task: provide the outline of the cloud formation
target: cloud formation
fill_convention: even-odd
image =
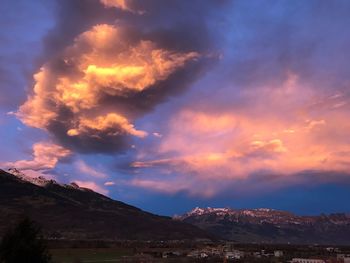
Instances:
[[[106,178],[107,176],[106,174],[100,171],[98,171],[84,162],[85,161],[80,160],[76,162],[76,166],[79,172],[83,173],[83,174],[91,176],[95,178]]]
[[[74,183],[75,183],[80,187],[90,189],[96,192],[101,194],[106,195],[110,192],[109,191],[97,184],[93,181],[85,181],[75,180]]]
[[[148,133],[136,129],[132,123],[135,119],[146,111],[145,104],[151,107],[158,102],[156,91],[165,92],[169,85],[167,81],[171,75],[180,70],[185,69],[187,65],[196,61],[201,55],[196,52],[179,52],[160,48],[154,41],[141,39],[131,40],[124,28],[104,24],[95,26],[75,39],[74,44],[66,48],[61,57],[55,61],[46,63],[35,76],[34,92],[20,108],[16,114],[26,125],[50,131],[67,147],[75,146],[77,150],[88,151],[95,150],[95,145],[100,145],[99,150],[103,151],[103,144],[106,151],[119,150],[124,146],[123,142],[127,136],[145,137]],[[153,95],[151,99],[146,98]],[[142,98],[143,102],[138,102]]]
[[[110,186],[115,182],[169,194],[186,193],[190,195],[212,197],[226,190],[241,191],[240,186],[254,190],[271,189],[277,186],[313,181],[324,182],[326,177],[337,182],[347,179],[350,160],[349,125],[347,121],[350,109],[349,74],[349,55],[346,44],[350,39],[347,28],[349,3],[345,1],[334,3],[311,1],[304,3],[282,1],[268,4],[257,1],[233,1],[93,0],[59,0],[57,4],[57,23],[44,40],[45,49],[40,59],[41,66],[34,75],[33,89],[15,115],[25,124],[46,131],[54,143],[75,154],[94,153],[99,161],[113,159],[116,163],[108,166],[117,178],[104,177],[87,162],[78,163],[76,168],[91,177],[77,178],[91,184]],[[114,160],[114,153],[125,153]],[[102,158],[98,153],[110,153]],[[4,74],[0,65],[0,77]],[[124,176],[128,179],[117,180]]]
[[[216,57],[212,52],[213,41],[209,37],[210,33],[206,21],[211,19],[213,7],[223,5],[212,1],[200,6],[198,0],[188,3],[180,2],[169,5],[157,0],[147,2],[123,0],[94,0],[90,1],[78,0],[57,1],[56,24],[44,39],[45,48],[40,60],[43,66],[33,75],[34,81],[33,90],[28,95],[26,102],[19,107],[16,116],[26,125],[47,131],[55,142],[75,152],[84,153],[107,153],[124,152],[131,148],[133,139],[142,139],[148,135],[148,131],[139,129],[135,123],[141,118],[170,97],[179,94],[191,85]],[[170,18],[175,7],[181,9],[183,16]],[[193,8],[198,10],[193,18]]]
[[[278,88],[271,85],[253,88],[246,92],[241,92],[241,100],[246,101],[254,100],[254,104],[245,104],[229,109],[210,109],[194,104],[181,109],[170,120],[156,148],[151,150],[147,147],[140,149],[137,161],[133,162],[132,166],[139,171],[140,175],[135,177],[131,184],[139,187],[166,193],[186,192],[192,195],[211,197],[231,187],[234,191],[240,191],[239,186],[244,184],[247,193],[264,185],[267,189],[308,181],[310,176],[314,176],[315,181],[322,181],[326,174],[334,177],[328,179],[337,181],[340,177],[335,174],[347,174],[350,165],[348,152],[350,148],[346,142],[345,135],[350,129],[348,124],[340,121],[348,113],[348,109],[329,110],[332,104],[325,101],[334,99],[334,95],[319,99],[319,92],[312,87],[305,86],[296,75],[289,73]],[[315,101],[319,101],[328,106],[315,108],[309,105],[314,105]],[[146,174],[152,174],[145,179]],[[301,101],[299,94],[303,94]]]
[[[205,3],[200,1],[169,3],[157,0],[147,2],[128,0],[61,0],[53,1],[48,5],[55,16],[50,18],[54,23],[47,27],[47,35],[42,39],[36,39],[42,48],[41,55],[35,58],[35,67],[39,65],[31,80],[27,81],[28,89],[27,98],[14,115],[26,125],[47,132],[45,139],[50,141],[45,149],[49,152],[45,158],[39,152],[41,143],[33,145],[34,159],[6,163],[26,171],[38,171],[37,176],[51,172],[55,174],[60,173],[70,178],[89,183],[94,188],[102,184],[101,179],[105,177],[106,185],[111,186],[115,181],[82,160],[68,164],[63,164],[55,170],[57,163],[68,156],[78,157],[79,153],[108,154],[133,152],[136,148],[135,143],[147,139],[149,134],[160,139],[162,134],[138,127],[138,121],[175,95],[183,93],[193,82],[199,78],[217,58],[208,24],[216,14],[212,11],[223,4],[212,1]],[[174,9],[180,10],[182,17],[174,16]],[[76,165],[74,173],[65,165]],[[86,176],[94,176],[94,186]],[[0,76],[3,80],[3,69],[0,64]],[[44,137],[42,133],[36,137]],[[76,171],[84,175],[74,174]]]
[[[54,169],[57,163],[61,160],[70,156],[72,152],[58,145],[52,143],[44,142],[40,142],[33,145],[33,160],[21,160],[13,162],[8,162],[3,164],[4,167],[10,168],[14,167],[24,171],[28,170],[39,171],[44,171]]]
[[[130,0],[100,0],[101,3],[105,6],[109,8],[119,8],[125,11],[134,12],[141,14],[143,14],[143,11],[138,11],[134,9],[130,6]]]

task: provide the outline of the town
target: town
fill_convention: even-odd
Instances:
[[[199,243],[191,249],[185,248],[169,249],[165,248],[170,244],[164,244],[163,248],[161,247],[149,247],[145,249],[141,249],[139,255],[149,255],[155,258],[159,257],[166,258],[187,258],[187,261],[212,262],[280,262],[303,263],[318,263],[339,262],[350,263],[350,248],[342,247],[327,247],[314,245],[310,246],[285,245],[249,244],[238,244],[230,242],[226,242],[224,243]]]
[[[346,246],[322,246],[318,245],[272,244],[241,244],[233,242],[183,241],[150,241],[146,242],[124,241],[116,242],[99,242],[97,246],[113,251],[119,250],[125,253],[114,262],[268,262],[313,263],[350,263],[350,247]],[[85,248],[89,246],[96,248],[96,244],[83,242],[78,244],[70,245],[70,247],[78,247]],[[54,244],[50,244],[57,247],[58,243]]]

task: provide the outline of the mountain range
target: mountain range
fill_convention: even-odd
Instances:
[[[28,177],[15,169],[9,169],[8,171],[0,170],[0,236],[23,215],[27,216],[39,223],[43,226],[44,235],[49,238],[78,239],[87,239],[134,240],[184,240],[207,239],[211,238],[206,232],[192,225],[180,221],[176,221],[169,217],[155,215],[119,201],[113,200],[89,189],[80,187],[76,184],[60,184],[53,180],[47,180],[43,177],[33,178]]]
[[[329,244],[350,245],[350,215],[342,213],[314,216],[304,216],[296,215],[290,212],[264,208],[254,209],[206,208],[196,208],[181,216],[177,216],[173,218],[151,214],[133,206],[117,201],[86,188],[81,187],[75,183],[67,184],[60,184],[53,180],[48,180],[43,177],[33,178],[27,176],[16,169],[10,169],[6,171],[0,169],[0,236],[23,215],[28,216],[42,225],[46,237],[64,239],[135,240],[205,240],[216,239],[229,240],[241,243],[280,243],[303,244]]]
[[[263,208],[257,209],[206,208],[197,208],[183,215],[174,218],[180,221],[192,224],[223,239],[244,243],[281,243],[304,244],[331,244],[350,245],[350,215],[342,213],[314,216],[300,216],[289,212]]]

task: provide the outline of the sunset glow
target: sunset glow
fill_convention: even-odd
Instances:
[[[350,39],[348,10],[350,6],[348,1],[285,1],[264,3],[259,1],[176,1],[168,5],[161,1],[95,0],[78,3],[85,7],[78,10],[66,0],[62,6],[41,3],[36,9],[23,2],[18,8],[28,9],[33,27],[41,25],[30,35],[25,21],[14,22],[8,17],[8,27],[15,28],[17,36],[27,40],[17,41],[16,37],[7,36],[0,54],[14,53],[15,59],[3,56],[0,62],[0,135],[5,134],[0,157],[1,167],[12,167],[65,182],[74,181],[80,185],[119,199],[167,213],[176,213],[162,203],[164,197],[171,204],[187,201],[191,204],[216,204],[229,205],[235,202],[239,205],[271,204],[276,200],[276,207],[285,207],[301,211],[290,190],[296,187],[305,200],[305,206],[315,206],[315,211],[332,210],[332,203],[313,205],[316,196],[328,196],[327,186],[349,187],[350,177],[350,81],[348,44]],[[42,10],[49,15],[35,18],[35,10]],[[341,202],[340,209],[350,209],[349,205]],[[66,16],[59,16],[67,8]],[[307,187],[313,187],[313,196]],[[0,39],[6,35],[1,32]]]

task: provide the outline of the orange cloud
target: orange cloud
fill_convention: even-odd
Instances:
[[[262,141],[252,141],[251,144],[250,144],[253,152],[267,152],[282,153],[287,151],[287,150],[280,139],[274,139],[266,142]]]
[[[132,12],[136,12],[136,10],[132,9],[129,4],[129,0],[100,0],[101,3],[105,5],[105,6],[110,8],[111,7],[119,8],[126,11]],[[144,12],[139,11],[138,13],[142,14]]]
[[[178,191],[190,191],[198,182],[218,180],[235,182],[249,179],[252,175],[261,173],[275,175],[282,179],[291,177],[303,171],[317,171],[325,173],[331,171],[342,173],[346,172],[350,167],[350,161],[349,148],[347,142],[347,135],[350,130],[350,124],[345,121],[348,112],[339,109],[333,111],[311,108],[307,108],[314,102],[316,95],[307,86],[301,89],[298,77],[293,74],[287,74],[287,78],[281,87],[268,87],[250,90],[243,95],[246,101],[254,101],[254,104],[244,105],[231,111],[229,109],[217,111],[200,110],[188,108],[180,110],[169,122],[169,129],[163,135],[155,154],[158,158],[152,159],[147,149],[141,149],[138,156],[138,160],[131,165],[139,170],[139,173],[154,173],[154,169],[158,169],[160,174],[172,174],[183,175],[177,177],[181,182],[171,182],[166,178],[158,178],[148,179],[144,183],[142,178],[138,178],[137,185],[147,188],[161,189],[160,185],[168,183],[173,193],[178,185]],[[215,184],[208,186],[212,191],[218,192],[225,186]],[[181,181],[189,179],[192,183],[186,186]],[[301,90],[305,91],[300,99]]]
[[[68,157],[72,152],[58,145],[51,143],[45,142],[41,142],[33,145],[33,160],[21,160],[13,162],[8,162],[2,165],[6,167],[14,167],[21,170],[33,170],[35,171],[46,170],[54,169],[59,160]]]
[[[143,137],[147,136],[147,132],[134,129],[134,125],[130,124],[126,118],[114,113],[110,113],[105,116],[100,116],[95,119],[80,119],[78,128],[71,129],[66,132],[70,136],[76,136],[82,133],[88,133],[92,130],[101,131],[109,130],[113,133],[116,129],[118,134],[120,132],[127,134],[133,135],[134,136],[143,138]]]
[[[22,105],[16,115],[24,124],[37,128],[45,128],[49,121],[57,117],[57,113],[51,109],[50,109],[49,105],[53,94],[47,87],[51,86],[52,84],[51,78],[49,70],[42,68],[38,73],[34,75],[34,79],[36,83],[33,90],[34,94],[29,96],[26,103]]]
[[[304,128],[306,129],[309,130],[311,130],[319,126],[324,125],[326,124],[325,120],[311,120],[313,121],[308,121],[308,125]]]
[[[200,186],[197,182],[197,184],[190,180],[186,180],[186,178],[181,178],[185,180],[181,180],[163,181],[158,180],[136,179],[131,180],[128,184],[136,187],[145,188],[153,191],[160,192],[168,194],[175,194],[179,192],[179,191],[183,191],[187,192],[191,195],[199,195],[204,197],[209,198],[215,195],[216,191],[212,187],[208,187],[208,185]],[[191,189],[191,191],[188,190]]]
[[[26,125],[55,132],[65,132],[67,139],[78,144],[89,145],[81,142],[89,138],[94,141],[91,145],[96,145],[111,141],[117,142],[115,147],[119,147],[118,138],[122,140],[123,136],[145,137],[147,132],[136,129],[132,123],[136,116],[135,112],[145,111],[144,106],[150,100],[149,105],[157,102],[154,95],[144,95],[146,91],[154,92],[155,85],[166,80],[175,72],[183,68],[189,61],[194,61],[201,56],[196,52],[177,52],[158,47],[156,43],[150,40],[130,40],[126,29],[105,24],[95,26],[77,37],[72,45],[66,48],[58,62],[45,64],[34,77],[36,83],[33,92],[19,109],[16,115]],[[53,124],[61,127],[52,128]],[[142,101],[137,97],[142,95]],[[62,138],[61,134],[58,138]]]
[[[115,184],[116,183],[112,181],[108,181],[103,184],[106,186],[114,186]]]

